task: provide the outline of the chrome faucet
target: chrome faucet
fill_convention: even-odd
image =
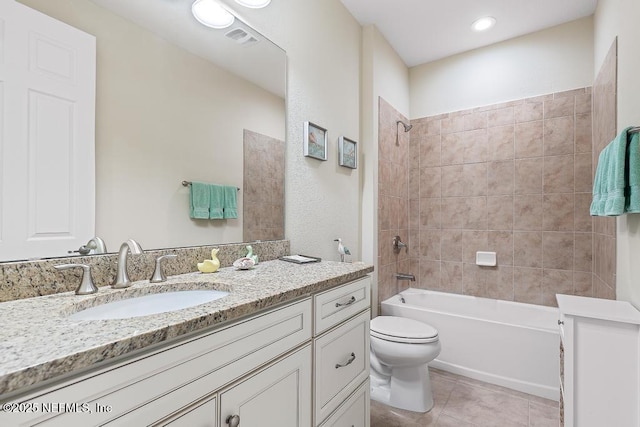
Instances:
[[[395,277],[396,277],[397,280],[407,280],[414,281],[416,280],[414,275],[412,274],[400,273],[396,273]]]
[[[112,286],[115,289],[125,288],[131,286],[131,282],[128,276],[127,269],[127,263],[128,253],[136,255],[141,254],[143,251],[140,245],[133,239],[129,239],[120,246],[116,270],[116,277]]]
[[[95,254],[103,254],[107,252],[106,246],[103,240],[99,237],[95,236],[88,241],[87,244],[80,246],[79,250],[72,251],[68,251],[68,253],[74,253],[76,252],[82,255],[88,255],[93,249]]]

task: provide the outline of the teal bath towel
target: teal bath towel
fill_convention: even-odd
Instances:
[[[190,186],[190,217],[194,219],[209,219],[210,192],[209,185],[199,182],[192,182]]]
[[[223,211],[225,204],[225,195],[224,186],[211,184],[209,185],[210,191],[209,219],[223,219]]]
[[[234,219],[238,218],[237,203],[237,196],[238,188],[230,186],[225,186],[224,189],[225,197],[223,214],[225,219]]]
[[[640,213],[640,155],[639,151],[640,147],[640,136],[638,132],[635,132],[630,135],[630,143],[629,141],[627,152],[629,176],[628,185],[625,189],[625,213]]]
[[[593,185],[593,198],[590,210],[591,216],[617,216],[631,212],[640,212],[640,163],[638,159],[638,133],[628,134],[630,128],[626,128],[610,143],[600,153]],[[629,136],[632,137],[629,143]]]

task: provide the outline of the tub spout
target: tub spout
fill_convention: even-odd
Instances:
[[[413,274],[397,273],[396,274],[396,279],[401,280],[406,280],[415,281],[415,277]]]

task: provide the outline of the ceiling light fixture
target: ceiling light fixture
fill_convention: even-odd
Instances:
[[[217,29],[227,28],[233,24],[235,17],[215,0],[196,0],[192,6],[192,13],[197,20],[202,24],[209,27]]]
[[[493,27],[496,23],[496,19],[490,16],[486,16],[488,17],[483,17],[478,19],[474,21],[471,27],[474,31],[480,32],[485,31]]]
[[[250,8],[262,8],[267,6],[270,4],[271,0],[235,0],[236,2],[237,3],[243,6]]]

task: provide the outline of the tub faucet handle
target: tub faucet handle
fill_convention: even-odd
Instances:
[[[396,254],[400,253],[401,249],[404,248],[408,253],[408,248],[406,244],[402,241],[399,235],[395,235],[393,239],[393,250]]]

